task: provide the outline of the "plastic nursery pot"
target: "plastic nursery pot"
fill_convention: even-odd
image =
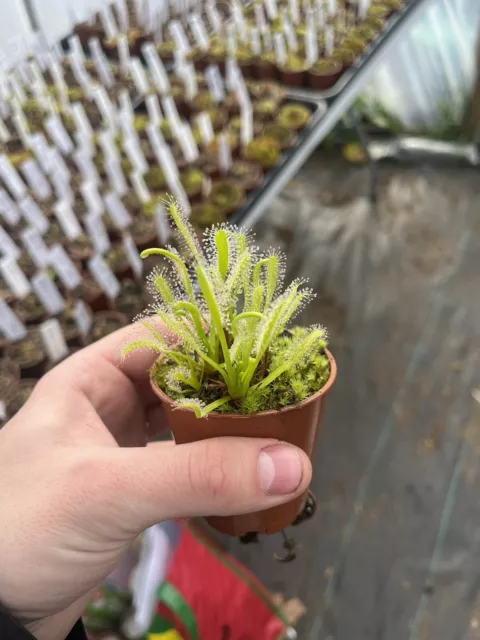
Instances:
[[[124,314],[117,311],[105,311],[94,314],[92,326],[90,332],[90,341],[94,342],[112,333],[117,330],[122,328],[128,324],[128,318]]]
[[[155,167],[150,169],[144,174],[144,178],[146,186],[151,190],[157,190],[161,189],[165,187],[166,183],[163,171],[160,167]]]
[[[343,64],[338,60],[330,58],[318,60],[308,71],[308,82],[311,88],[315,90],[325,90],[333,87],[343,72]]]
[[[231,215],[244,205],[246,197],[245,191],[240,184],[232,180],[224,180],[213,183],[208,199],[208,202],[212,204],[220,210],[226,216]]]
[[[330,377],[322,389],[311,397],[295,406],[288,407],[278,411],[268,411],[249,416],[230,414],[212,413],[205,419],[197,419],[192,411],[175,408],[173,401],[161,391],[151,376],[152,388],[162,403],[169,426],[173,433],[176,444],[184,444],[219,437],[237,437],[270,438],[289,443],[302,449],[312,459],[324,409],[326,396],[335,381],[337,370],[333,356],[326,349],[326,354],[330,363]],[[220,517],[210,517],[206,520],[213,528],[225,534],[240,537],[252,531],[267,535],[279,532],[293,523],[301,510],[307,496],[303,495],[286,504],[259,512],[236,516]]]
[[[254,72],[257,78],[261,80],[274,81],[279,79],[279,74],[275,62],[275,56],[269,54],[265,54],[262,58],[258,60],[255,66]]]
[[[130,232],[134,242],[139,252],[141,252],[156,245],[157,241],[157,234],[154,216],[141,215],[136,218],[130,228]]]
[[[197,168],[191,168],[179,175],[181,184],[184,189],[186,194],[191,202],[197,202],[202,199],[202,191],[205,178],[205,174]]]
[[[5,401],[17,386],[20,379],[20,369],[18,363],[15,362],[8,358],[0,358],[0,401]]]
[[[15,302],[15,311],[22,322],[28,326],[37,325],[43,322],[47,319],[47,313],[39,300],[35,294],[31,293],[22,300]]]
[[[132,269],[127,257],[124,253],[122,245],[114,245],[104,256],[107,264],[120,281],[129,278],[133,277]]]
[[[280,147],[278,143],[275,139],[265,136],[261,136],[250,141],[242,150],[242,157],[246,160],[257,162],[264,170],[272,168],[278,161],[280,154]]]
[[[81,264],[83,268],[85,268],[90,258],[92,258],[94,254],[94,250],[90,238],[84,234],[74,240],[69,242],[68,248],[68,252],[72,260]]]
[[[276,118],[276,123],[282,127],[295,132],[304,128],[310,120],[312,113],[307,107],[302,104],[291,102],[281,107]]]
[[[263,181],[263,172],[259,164],[251,162],[239,160],[234,162],[233,162],[229,172],[229,177],[245,191],[248,192],[262,185]]]
[[[99,312],[108,310],[109,306],[109,303],[105,293],[91,277],[85,277],[80,284],[72,293],[72,298],[80,298],[88,305],[93,312]]]
[[[265,135],[274,139],[277,141],[281,149],[283,150],[291,148],[295,143],[297,139],[297,134],[295,130],[287,128],[276,123],[273,123],[266,126],[264,132]]]
[[[202,230],[207,228],[215,224],[221,223],[225,220],[225,216],[221,209],[210,203],[202,203],[193,206],[190,213],[189,220],[193,225],[195,227]]]
[[[145,306],[145,301],[143,295],[143,288],[139,283],[133,280],[127,280],[122,283],[121,290],[114,303],[115,305],[115,310],[125,316],[130,321],[144,310]]]
[[[5,352],[5,356],[17,363],[20,369],[20,375],[22,379],[33,378],[39,379],[44,373],[47,362],[47,357],[44,351],[41,339],[39,333],[34,329],[28,331],[25,338],[6,347]]]
[[[104,34],[102,26],[90,25],[87,21],[76,26],[74,30],[74,34],[77,35],[83,47],[84,48],[88,47],[89,40],[92,38],[97,38],[101,41]]]
[[[13,389],[11,391],[5,400],[5,412],[7,421],[14,417],[27,401],[29,398],[37,382],[37,379],[24,379],[18,383],[18,385]]]
[[[295,61],[290,64],[288,64],[284,67],[279,67],[279,77],[281,84],[299,88],[305,86],[307,75],[306,76],[307,66],[303,61],[295,59]]]
[[[86,344],[85,340],[78,328],[72,308],[68,308],[57,318],[61,326],[68,347],[73,348],[80,348]],[[91,309],[86,310],[91,314]]]

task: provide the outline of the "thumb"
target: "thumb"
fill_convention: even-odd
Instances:
[[[112,498],[118,505],[124,516],[123,522],[128,521],[136,532],[164,520],[180,517],[234,515],[261,510],[287,502],[302,494],[307,488],[311,479],[311,465],[308,456],[301,450],[291,445],[268,439],[236,438],[216,438],[190,444],[174,445],[167,443],[156,443],[142,449],[118,449],[110,451],[111,459],[107,466],[116,480]]]

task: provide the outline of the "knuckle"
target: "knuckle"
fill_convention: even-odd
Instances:
[[[212,499],[216,502],[222,501],[228,493],[229,481],[227,470],[227,466],[224,453],[224,448],[217,443],[204,441],[202,454],[191,456],[190,463],[191,464],[190,475],[192,484],[195,490],[203,496]]]

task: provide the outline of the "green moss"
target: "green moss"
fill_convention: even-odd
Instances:
[[[218,412],[229,412],[249,415],[263,411],[276,410],[295,405],[307,399],[322,389],[330,377],[330,365],[325,353],[325,342],[320,342],[299,367],[282,375],[269,386],[263,389],[253,391],[240,401],[236,402],[230,402],[217,409]],[[176,401],[185,398],[196,398],[207,405],[223,397],[225,390],[220,381],[206,380],[197,393],[192,393],[188,386],[172,387],[170,381],[172,371],[179,366],[171,360],[157,361],[152,370],[153,377],[159,387],[171,398]],[[307,333],[307,329],[297,327],[293,329],[286,335],[276,339],[266,357],[264,371],[260,370],[253,382],[258,382],[283,363],[294,338],[299,338]]]
[[[166,184],[164,175],[162,170],[159,166],[148,170],[144,177],[145,183],[148,188],[153,190],[157,190],[162,188]]]
[[[283,106],[280,110],[277,119],[278,124],[287,129],[296,130],[303,128],[307,124],[311,117],[311,112],[308,108],[301,104],[295,103],[290,103]]]
[[[263,136],[252,140],[251,140],[245,148],[243,154],[245,159],[257,162],[265,169],[273,167],[278,160],[280,152],[280,147],[277,141],[269,137]]]

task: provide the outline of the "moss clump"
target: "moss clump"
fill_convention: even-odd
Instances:
[[[217,207],[213,204],[205,203],[192,207],[190,218],[190,222],[195,226],[204,229],[215,224],[221,223],[224,219],[224,213]]]
[[[240,185],[233,181],[223,180],[213,184],[209,197],[209,201],[223,212],[230,213],[236,210],[242,203],[245,197],[245,193]]]
[[[151,190],[156,190],[160,189],[164,187],[166,183],[164,175],[162,170],[159,166],[148,170],[144,176],[144,180],[147,187]]]
[[[306,70],[308,66],[305,60],[296,55],[291,54],[287,56],[285,63],[280,67],[282,71],[293,73],[300,73]]]
[[[254,114],[262,119],[267,119],[273,117],[278,108],[278,104],[275,100],[267,98],[254,103]]]
[[[257,162],[265,169],[271,168],[277,163],[280,153],[280,146],[274,138],[263,136],[252,140],[251,140],[243,150],[243,155],[246,160]]]
[[[291,130],[299,130],[305,127],[311,117],[311,111],[303,105],[295,103],[290,103],[283,106],[280,110],[277,117],[277,123],[284,128]]]
[[[292,128],[288,128],[276,123],[274,123],[267,126],[264,132],[266,136],[273,138],[276,140],[282,149],[287,149],[291,147],[294,142],[296,138],[296,133]]]
[[[203,172],[195,168],[193,168],[188,170],[181,174],[180,179],[182,185],[187,195],[187,196],[191,197],[197,195],[201,192],[205,175]]]

